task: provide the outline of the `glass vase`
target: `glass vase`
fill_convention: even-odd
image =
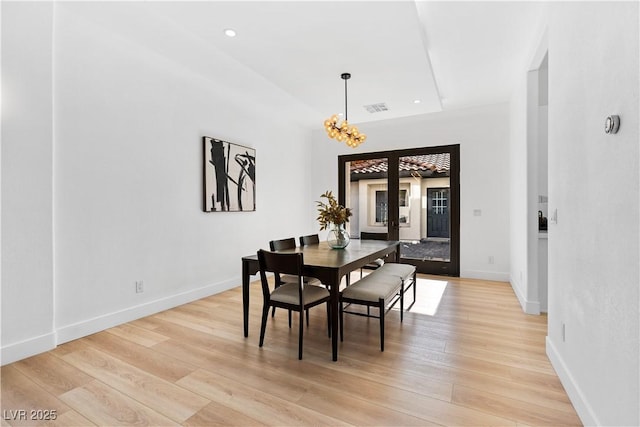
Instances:
[[[342,249],[349,245],[350,239],[349,233],[346,230],[344,224],[333,224],[327,236],[327,242],[330,247],[334,249]]]

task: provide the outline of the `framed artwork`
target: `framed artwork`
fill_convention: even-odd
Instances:
[[[256,211],[255,185],[255,164],[256,156],[255,149],[235,144],[226,141],[204,136],[203,140],[204,156],[204,196],[203,211],[208,212],[239,211]]]

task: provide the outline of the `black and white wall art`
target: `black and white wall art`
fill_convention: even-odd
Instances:
[[[236,211],[256,211],[255,185],[255,162],[256,158],[255,149],[235,144],[207,136],[203,137],[204,155],[204,201],[203,208],[205,212]]]

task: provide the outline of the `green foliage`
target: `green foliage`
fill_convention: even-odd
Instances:
[[[320,196],[327,199],[326,203],[322,201],[316,201],[318,208],[319,215],[318,215],[317,219],[320,225],[320,230],[324,230],[329,228],[331,224],[339,225],[348,222],[349,218],[352,214],[351,209],[338,204],[338,202],[330,190]]]

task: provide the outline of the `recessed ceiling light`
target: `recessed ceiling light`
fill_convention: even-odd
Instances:
[[[229,28],[224,30],[224,34],[228,37],[232,38],[236,36],[236,31],[232,29]]]
[[[414,102],[414,104],[418,104],[422,102],[420,101],[422,100],[416,99],[412,102]]]

